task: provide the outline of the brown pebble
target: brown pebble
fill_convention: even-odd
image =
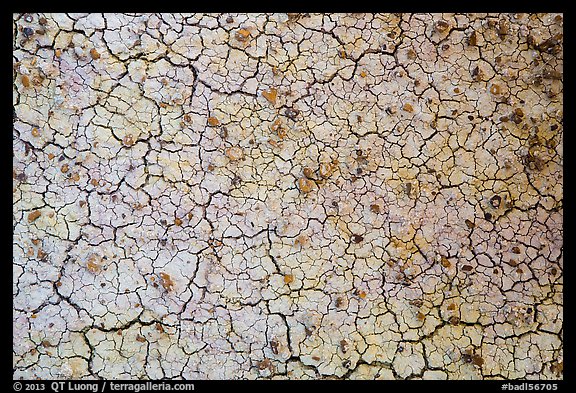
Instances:
[[[451,311],[456,310],[456,304],[452,303],[446,308]]]
[[[441,259],[441,263],[443,267],[447,268],[451,267],[451,264],[447,257],[442,256]]]
[[[441,33],[447,30],[449,26],[448,22],[442,20],[435,23],[435,30]]]
[[[175,218],[174,223],[177,226],[181,226],[182,224],[182,220],[179,218]]]
[[[214,127],[219,125],[220,123],[220,122],[217,118],[213,117],[209,117],[207,121],[210,126]]]
[[[101,266],[97,263],[98,257],[94,255],[92,255],[88,260],[86,264],[86,268],[89,269],[87,270],[94,274],[99,273],[101,270]]]
[[[491,85],[490,90],[491,94],[496,95],[502,94],[501,93],[502,91],[500,86],[496,84],[492,84],[492,87]]]
[[[407,112],[412,113],[414,110],[411,104],[407,103],[403,106],[403,110]]]
[[[520,248],[516,246],[515,245],[512,249],[512,252],[515,254],[520,254],[521,252]]]
[[[475,228],[475,224],[471,221],[467,219],[465,221],[466,226],[470,229],[474,229]]]
[[[472,358],[472,364],[476,365],[477,366],[482,366],[484,362],[483,358],[478,355],[473,355]]]
[[[381,212],[380,206],[376,204],[372,204],[371,206],[370,204],[370,209],[373,213],[378,214]]]
[[[142,343],[146,342],[146,341],[145,337],[141,336],[142,335],[137,335],[136,338],[137,341]]]
[[[304,177],[298,180],[298,185],[300,190],[305,193],[308,193],[312,191],[314,187],[315,183],[311,180]]]
[[[342,339],[339,344],[340,344],[340,348],[343,353],[346,353],[348,349],[349,344],[346,340]]]
[[[476,46],[477,44],[477,35],[476,31],[473,31],[469,37],[468,40],[468,44],[471,46]]]
[[[246,29],[241,29],[236,32],[236,39],[239,41],[246,41],[249,37],[251,32]]]
[[[498,26],[498,34],[501,39],[505,37],[504,36],[508,34],[509,30],[509,22],[504,19],[503,19],[499,21]]]
[[[364,239],[364,237],[360,235],[356,234],[352,235],[352,241],[355,243],[359,243],[363,241]]]
[[[462,268],[462,270],[468,272],[473,270],[473,267],[470,265],[464,265]]]
[[[23,75],[21,80],[24,87],[28,88],[29,86],[30,88],[30,79],[27,75]]]
[[[34,127],[31,132],[33,137],[38,137],[40,134],[39,130],[37,129],[39,128]]]
[[[500,206],[501,202],[501,197],[498,195],[494,195],[490,200],[492,207],[497,208]]]
[[[277,93],[277,89],[273,88],[269,88],[271,89],[265,90],[261,93],[264,98],[274,105],[276,104]]]
[[[98,51],[94,48],[93,47],[90,51],[91,58],[94,60],[96,60],[100,58],[100,55]]]
[[[31,223],[33,222],[41,216],[41,212],[40,210],[36,210],[28,214],[28,222]]]
[[[313,178],[313,170],[307,167],[303,169],[303,173],[306,178],[311,179]]]
[[[294,280],[294,279],[293,275],[289,274],[285,274],[287,275],[284,275],[284,282],[285,284],[289,284],[293,282]]]
[[[61,171],[63,173],[67,173],[69,170],[69,166],[68,164],[64,164],[63,166],[62,164]]]

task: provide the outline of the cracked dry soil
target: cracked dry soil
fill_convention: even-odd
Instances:
[[[563,16],[557,14],[17,14],[13,15],[13,376],[17,379],[138,379],[326,378],[343,379],[560,379],[563,372],[563,104]]]

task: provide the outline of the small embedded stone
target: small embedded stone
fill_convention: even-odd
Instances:
[[[343,353],[346,353],[348,350],[349,344],[346,340],[342,339],[339,344],[340,344],[340,348]]]
[[[468,39],[468,44],[471,46],[476,46],[477,44],[477,35],[476,31],[473,31],[470,35]]]
[[[247,40],[250,36],[250,31],[246,29],[239,29],[236,33],[236,39],[243,42]]]
[[[34,33],[34,31],[33,29],[29,27],[25,27],[22,32],[23,32],[23,35],[27,38],[31,37]]]
[[[133,146],[135,143],[134,139],[132,135],[126,135],[123,139],[123,144],[128,147]]]
[[[473,364],[480,367],[483,365],[484,361],[482,357],[478,355],[472,355],[472,360],[471,358],[472,364]]]
[[[28,218],[28,222],[31,223],[38,219],[41,215],[41,211],[40,210],[36,210],[30,213],[29,212]]]
[[[22,83],[23,86],[27,88],[30,87],[31,83],[30,84],[30,79],[27,75],[23,75],[21,79]]]
[[[451,266],[451,264],[449,260],[444,256],[442,256],[441,259],[441,265],[446,268],[452,267]]]
[[[311,180],[307,178],[303,177],[298,180],[298,185],[300,190],[305,193],[308,193],[312,191],[314,187],[315,183]]]
[[[94,274],[100,272],[101,270],[101,266],[97,263],[95,259],[89,259],[86,264],[86,266],[87,270]]]
[[[242,149],[242,148],[235,146],[234,147],[230,147],[226,149],[225,153],[228,158],[232,161],[236,161],[240,160],[244,157],[244,153]]]
[[[271,361],[267,358],[257,363],[257,367],[261,370],[267,369],[271,370],[273,369],[273,365]]]
[[[169,292],[173,290],[175,284],[170,275],[166,273],[162,272],[160,274],[161,281],[161,285],[165,288],[164,289]]]
[[[98,51],[94,48],[93,47],[90,51],[90,55],[93,60],[96,60],[100,58],[100,55]]]
[[[490,93],[494,95],[499,95],[503,92],[502,91],[501,87],[497,84],[492,84],[490,88]]]
[[[512,249],[512,252],[515,254],[520,254],[521,252],[520,248],[516,246],[515,245]]]
[[[294,278],[292,274],[285,274],[284,277],[284,282],[285,284],[289,284],[293,282],[294,280]]]
[[[364,237],[360,235],[356,234],[352,235],[352,241],[355,243],[359,243],[363,241],[364,239]]]
[[[269,88],[271,89],[265,90],[262,92],[262,96],[267,100],[274,105],[276,103],[277,93],[277,89],[273,88]]]
[[[408,103],[406,103],[405,105],[404,103],[403,110],[407,112],[412,113],[414,110],[412,105]]]
[[[311,179],[314,177],[314,173],[311,168],[307,167],[303,169],[303,173],[306,178]]]
[[[494,195],[490,200],[492,207],[497,208],[500,206],[501,202],[501,197],[498,195]]]
[[[285,115],[289,118],[293,120],[297,117],[300,112],[297,109],[293,108],[287,108],[285,111]]]
[[[220,122],[217,118],[213,117],[209,117],[207,120],[208,124],[213,127],[219,126]]]
[[[435,26],[435,30],[440,33],[442,33],[446,31],[449,27],[449,23],[443,20],[439,20],[441,21],[436,22]]]

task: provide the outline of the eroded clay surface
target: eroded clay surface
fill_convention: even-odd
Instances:
[[[186,378],[489,379],[553,379],[562,378],[563,206],[563,80],[562,14],[16,14],[13,19],[13,229],[13,365],[15,378],[78,379]]]

